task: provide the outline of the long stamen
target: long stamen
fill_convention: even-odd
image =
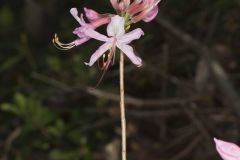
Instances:
[[[106,55],[104,53],[101,59],[102,59],[102,65],[100,64],[100,60],[98,58],[98,67],[100,70],[104,70],[104,66],[105,67],[108,60],[109,59],[105,60]]]
[[[101,75],[95,87],[96,89],[98,87],[102,80],[105,74],[108,69],[108,68],[111,63],[113,57],[113,53],[111,49],[108,55],[107,60],[104,62],[102,70],[103,70]],[[104,57],[105,59],[105,54],[103,55]]]
[[[102,65],[103,63],[101,70],[105,70],[104,69],[107,63],[108,59],[106,59],[106,54],[103,54],[102,59],[103,60]]]
[[[53,40],[52,41],[55,47],[61,50],[68,50],[76,46],[74,42],[68,43],[65,44],[60,42],[58,37],[57,34],[55,34]]]
[[[109,57],[111,56],[111,61],[113,66],[115,62],[115,50],[112,49],[112,57],[110,54]]]

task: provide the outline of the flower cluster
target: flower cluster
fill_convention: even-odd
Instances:
[[[131,61],[134,64],[138,66],[138,67],[142,65],[142,59],[135,55],[132,47],[128,44],[132,42],[132,41],[140,38],[145,33],[139,28],[126,33],[126,30],[129,29],[131,24],[138,22],[142,20],[145,22],[149,22],[155,18],[158,12],[158,3],[162,0],[110,0],[111,3],[117,14],[111,14],[107,13],[105,14],[101,14],[91,9],[84,8],[84,13],[78,14],[78,10],[75,8],[71,8],[70,12],[80,25],[73,32],[78,38],[72,42],[68,43],[61,43],[56,33],[54,37],[53,42],[56,47],[62,50],[68,50],[72,48],[80,45],[86,42],[92,38],[101,41],[105,43],[95,51],[91,57],[89,62],[84,64],[91,66],[101,57],[103,57],[103,65],[102,69],[106,71],[110,63],[114,63],[116,48],[120,49]],[[107,36],[104,35],[96,31],[97,28],[107,24]]]

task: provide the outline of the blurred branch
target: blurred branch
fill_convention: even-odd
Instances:
[[[198,119],[198,118],[192,110],[190,107],[190,109],[188,108],[184,108],[184,110],[190,119],[191,121],[196,127],[206,140],[211,141],[212,139],[212,137],[208,131],[205,127],[203,123],[202,123],[200,119]],[[193,105],[195,104],[190,104]]]
[[[233,105],[234,109],[238,115],[239,117],[240,115],[240,99],[238,94],[229,80],[227,75],[221,66],[216,60],[215,58],[211,56],[211,50],[206,46],[201,43],[197,40],[192,37],[192,36],[176,27],[168,21],[160,17],[157,18],[157,23],[161,25],[163,27],[168,30],[175,36],[181,40],[186,43],[191,47],[198,53],[201,54],[205,54],[206,58],[207,58],[208,66],[213,74],[216,80],[219,87],[225,95],[231,102]]]
[[[209,66],[208,68],[208,63],[207,59],[208,59],[205,54],[202,54],[200,57],[200,58],[197,65],[195,79],[195,85],[198,90],[199,91],[201,92],[205,90],[209,79],[211,75],[210,70]],[[220,12],[218,11],[219,12],[215,12],[212,18],[212,20],[208,26],[208,31],[206,35],[205,39],[203,43],[206,45],[211,41],[214,36],[215,31],[218,26],[218,21],[220,16]]]
[[[184,114],[183,110],[180,107],[179,109],[175,108],[176,109],[172,109],[164,110],[166,109],[158,110],[160,109],[156,110],[146,110],[142,111],[134,109],[129,109],[127,115],[130,117],[148,118],[163,118],[179,115]]]
[[[110,93],[109,92],[98,89],[93,88],[81,85],[78,85],[74,87],[71,87],[63,83],[51,78],[45,76],[38,73],[33,73],[32,76],[32,78],[45,83],[59,89],[66,91],[70,91],[78,89],[90,95],[100,98],[108,99],[114,101],[119,102],[119,96],[118,94]],[[186,98],[171,98],[159,100],[160,99],[149,99],[147,100],[133,97],[129,96],[125,96],[126,105],[127,104],[128,104],[139,107],[148,106],[164,106],[184,104],[195,101],[200,99],[200,97],[199,96],[195,96]]]
[[[189,144],[189,145],[184,148],[183,149],[182,151],[177,154],[172,158],[169,160],[178,160],[182,159],[188,155],[201,141],[202,140],[202,136],[200,135],[196,136]]]
[[[191,129],[188,130],[188,132],[185,132],[175,138],[172,138],[169,142],[169,144],[165,145],[163,152],[165,152],[170,151],[174,149],[174,147],[179,146],[183,146],[183,143],[187,141],[189,141],[189,137],[193,136],[193,133],[194,135],[196,129],[191,126]]]
[[[5,152],[2,158],[0,159],[3,160],[8,160],[8,155],[11,149],[12,144],[17,137],[21,134],[22,130],[22,128],[20,127],[18,127],[14,129],[7,138],[5,142],[5,148],[4,146]]]

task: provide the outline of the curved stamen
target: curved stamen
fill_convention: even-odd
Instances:
[[[95,87],[93,88],[97,88],[99,86],[103,79],[105,74],[109,67],[109,66],[111,63],[113,56],[113,54],[110,49],[110,52],[109,52],[107,60],[104,62],[102,70],[103,70],[97,83]]]
[[[108,56],[112,59],[111,60],[113,66],[115,62],[115,49],[111,49],[113,51],[111,51],[112,53],[113,54]]]
[[[75,42],[68,43],[66,44],[60,42],[58,37],[57,34],[55,34],[53,40],[52,41],[55,47],[59,49],[60,50],[68,50],[76,46]]]

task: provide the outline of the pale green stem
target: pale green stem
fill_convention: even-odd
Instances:
[[[120,56],[120,69],[119,67],[120,71],[120,105],[121,117],[121,121],[122,137],[122,160],[126,160],[126,124],[125,111],[124,90],[124,55],[121,51]]]

